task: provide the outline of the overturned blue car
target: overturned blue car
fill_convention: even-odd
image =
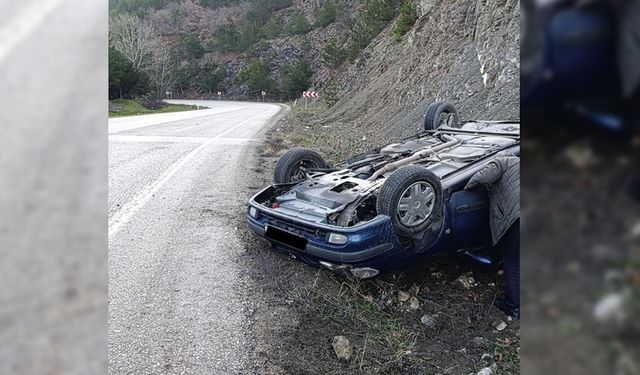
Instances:
[[[430,104],[425,115],[425,131],[404,141],[386,146],[378,151],[360,155],[334,167],[328,165],[320,154],[307,148],[295,148],[285,153],[278,161],[274,173],[274,183],[250,198],[247,211],[248,226],[258,235],[268,240],[275,248],[283,250],[299,260],[337,272],[348,273],[360,278],[374,277],[380,273],[402,269],[441,252],[459,252],[485,261],[484,251],[491,246],[488,197],[485,191],[465,191],[464,187],[473,174],[485,166],[501,151],[519,155],[520,139],[519,123],[502,121],[473,121],[461,123],[454,107],[447,100]]]

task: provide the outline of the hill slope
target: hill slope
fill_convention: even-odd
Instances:
[[[469,0],[422,2],[430,4],[411,30],[399,44],[395,42],[388,27],[367,47],[359,61],[336,75],[342,86],[342,97],[336,104],[317,119],[322,124],[335,124],[345,137],[355,134],[366,137],[367,143],[363,148],[383,144],[390,138],[394,139],[410,135],[420,128],[426,106],[437,98],[451,99],[458,108],[462,119],[519,119],[519,3],[512,0],[488,0],[481,2]],[[327,74],[321,71],[318,75]]]

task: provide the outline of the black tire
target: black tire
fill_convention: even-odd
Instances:
[[[445,123],[450,127],[459,128],[460,124],[457,110],[451,102],[444,100],[431,103],[428,107],[425,114],[424,125],[424,130],[435,130]]]
[[[321,155],[315,151],[307,148],[297,147],[288,151],[280,157],[275,167],[274,174],[274,183],[279,184],[294,182],[301,180],[300,175],[300,167],[303,167],[308,170],[311,169],[323,169],[329,167]]]
[[[422,232],[434,223],[440,220],[443,209],[443,199],[442,186],[439,178],[432,172],[423,167],[414,165],[410,165],[401,168],[396,171],[387,178],[380,189],[376,205],[378,214],[384,214],[390,217],[397,234],[403,237],[413,237]],[[433,205],[430,213],[425,218],[414,225],[406,225],[402,220],[399,210],[399,206],[401,199],[408,199],[405,194],[408,188],[417,183],[425,183],[431,186],[433,197]],[[430,205],[431,200],[423,203]],[[405,215],[409,215],[408,211]]]

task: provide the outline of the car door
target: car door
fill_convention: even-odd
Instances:
[[[485,189],[479,189],[471,191],[462,190],[453,193],[450,197],[448,208],[451,219],[451,232],[453,245],[456,250],[472,250],[490,246],[491,238],[489,222],[489,200],[488,195]]]

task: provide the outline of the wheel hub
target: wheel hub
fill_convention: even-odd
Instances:
[[[431,215],[435,202],[435,192],[431,184],[423,181],[419,181],[412,184],[406,188],[401,196],[396,212],[402,224],[409,227],[413,227],[424,223]]]

